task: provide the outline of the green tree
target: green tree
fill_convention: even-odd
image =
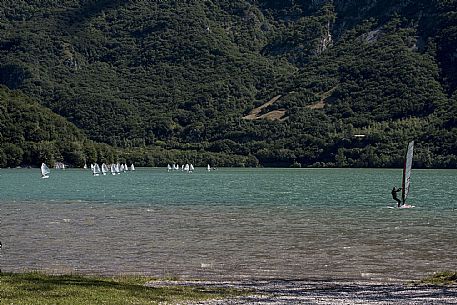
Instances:
[[[23,157],[24,152],[23,151],[20,147],[12,143],[4,143],[3,146],[3,153],[6,159],[6,166],[11,167],[15,167],[21,165]]]

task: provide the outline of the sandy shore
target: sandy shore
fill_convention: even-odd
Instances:
[[[154,287],[183,285],[188,286],[222,287],[248,289],[253,292],[250,295],[236,298],[195,303],[191,303],[197,305],[239,305],[243,304],[258,305],[301,304],[330,304],[343,304],[347,305],[358,304],[375,304],[379,305],[398,304],[418,305],[427,304],[438,304],[442,305],[457,304],[457,286],[446,287],[430,286],[415,286],[404,283],[383,283],[339,281],[313,281],[291,280],[257,280],[255,281],[228,281],[224,282],[210,281],[166,281],[148,282],[147,286]]]

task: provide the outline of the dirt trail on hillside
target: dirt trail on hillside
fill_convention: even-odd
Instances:
[[[270,100],[264,104],[251,110],[249,114],[243,117],[243,119],[248,120],[256,120],[260,119],[275,120],[283,120],[285,115],[286,111],[285,109],[280,109],[272,111],[269,112],[262,115],[260,115],[261,111],[265,108],[270,106],[280,99],[282,97],[281,95],[277,95]]]
[[[328,91],[321,94],[321,98],[320,99],[317,103],[307,106],[307,108],[312,109],[322,109],[325,107],[325,103],[327,99],[331,97],[332,93],[334,92],[337,87],[336,86],[334,87]]]

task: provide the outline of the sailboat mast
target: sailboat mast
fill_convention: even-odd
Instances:
[[[403,170],[402,181],[402,204],[404,205],[406,200],[405,185],[406,168],[406,158],[405,158]]]

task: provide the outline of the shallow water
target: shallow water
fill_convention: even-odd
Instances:
[[[52,171],[49,179],[40,179],[39,169],[0,169],[0,239],[4,245],[0,252],[0,268],[4,271],[40,270],[104,274],[135,273],[164,277],[219,279],[225,278],[375,279],[379,280],[419,278],[439,270],[454,269],[457,259],[457,170],[414,170],[408,202],[417,206],[412,209],[390,209],[396,203],[390,199],[391,186],[400,184],[401,170],[355,169],[221,169],[211,172],[199,168],[192,175],[179,172],[168,173],[163,169],[141,169],[115,176],[92,177],[89,171],[79,170]]]

